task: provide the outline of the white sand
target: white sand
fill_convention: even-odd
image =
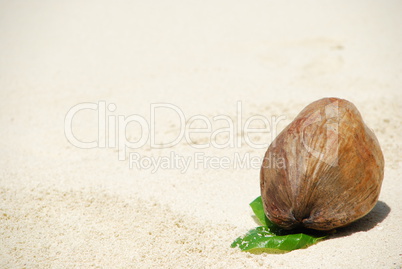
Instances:
[[[0,268],[88,268],[92,267],[111,268],[281,268],[398,268],[402,265],[401,221],[402,127],[401,103],[402,67],[402,5],[400,1],[297,1],[285,4],[281,1],[163,1],[159,4],[97,1],[0,1],[0,8],[0,133],[1,137],[0,216]],[[235,120],[237,101],[242,102],[244,120],[258,113],[270,119],[274,114],[287,116],[278,126],[279,131],[308,103],[325,96],[336,96],[350,100],[357,106],[366,122],[375,131],[384,152],[386,163],[385,177],[379,203],[368,216],[319,244],[283,255],[253,255],[228,247],[235,238],[257,225],[247,204],[259,195],[259,168],[215,169],[208,167],[191,167],[182,174],[179,169],[129,169],[129,160],[119,161],[117,148],[80,149],[69,143],[65,137],[64,118],[71,107],[83,102],[115,104],[117,109],[107,115],[139,115],[149,120],[151,103],[170,103],[180,108],[187,119],[198,113],[211,119],[217,115],[227,115]],[[139,149],[126,151],[157,158],[172,153],[189,157],[201,152],[206,155],[232,158],[236,154],[262,157],[266,149],[255,149],[246,144],[222,149],[210,147],[199,151],[183,140],[172,148],[151,149],[149,141]],[[97,140],[97,113],[87,109],[74,118],[73,132],[78,138],[88,141]],[[156,129],[157,140],[168,142],[179,133],[178,116],[171,111],[157,114]],[[127,130],[127,137],[138,139],[139,125],[132,124]],[[206,143],[208,134],[194,137],[197,143]],[[271,141],[270,134],[259,136],[260,141]],[[228,138],[222,135],[212,141],[226,142]]]

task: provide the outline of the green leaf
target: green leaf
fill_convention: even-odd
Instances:
[[[271,223],[266,216],[264,212],[263,203],[262,205],[262,200],[261,196],[260,196],[250,203],[250,207],[251,207],[255,215],[263,226],[267,226]]]
[[[256,217],[263,226],[261,226],[249,231],[245,236],[237,238],[231,245],[231,248],[238,247],[243,251],[247,251],[255,253],[267,252],[270,253],[282,253],[302,248],[305,248],[322,240],[326,236],[311,235],[298,232],[285,230],[277,226],[268,219],[265,214],[261,197],[259,197],[250,203],[250,205]]]
[[[277,226],[269,220],[266,216],[264,211],[263,204],[261,196],[260,196],[250,203],[250,207],[251,207],[255,215],[259,221],[262,225],[263,226],[268,227],[274,234],[279,235],[287,234],[288,232],[285,230]]]
[[[267,227],[261,226],[249,231],[244,237],[239,237],[232,243],[231,247],[239,247],[243,251],[258,251],[272,253],[281,253],[291,251],[296,249],[305,248],[317,242],[323,238],[321,237],[316,237],[301,233],[284,235],[278,236],[272,233]]]

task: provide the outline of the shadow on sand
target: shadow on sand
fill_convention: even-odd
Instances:
[[[338,228],[335,233],[330,238],[335,238],[347,236],[351,235],[357,232],[368,231],[375,227],[376,225],[380,223],[387,217],[391,210],[391,208],[385,203],[381,201],[378,201],[374,208],[364,217],[354,222],[347,226],[342,228]]]
[[[374,208],[364,217],[356,221],[345,227],[332,230],[327,232],[311,230],[302,228],[293,230],[288,233],[299,233],[299,232],[317,236],[328,236],[325,240],[349,236],[357,232],[363,232],[368,231],[372,229],[386,218],[392,209],[385,203],[381,201],[378,201]],[[267,252],[267,250],[256,249],[249,252],[252,254],[260,255],[259,254]],[[271,253],[280,254],[287,253],[287,251],[282,251],[273,249],[267,253]],[[261,225],[257,217],[253,216],[254,220],[257,224]]]

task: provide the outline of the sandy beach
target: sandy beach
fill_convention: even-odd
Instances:
[[[396,1],[191,1],[147,2],[133,1],[0,1],[0,148],[0,268],[402,268],[401,222],[402,124],[402,1]],[[376,134],[385,157],[385,175],[378,203],[368,215],[313,246],[283,254],[252,254],[229,247],[233,240],[258,225],[248,204],[260,194],[259,180],[261,161],[269,143],[307,104],[324,97],[338,97],[354,102],[365,122]]]

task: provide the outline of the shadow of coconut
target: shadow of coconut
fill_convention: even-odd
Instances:
[[[368,231],[372,229],[380,223],[390,214],[391,208],[385,203],[381,201],[378,201],[374,208],[364,217],[356,221],[345,227],[333,230],[327,231],[320,231],[302,228],[302,227],[291,230],[284,230],[278,227],[278,231],[271,230],[277,235],[286,235],[291,234],[302,233],[313,236],[318,237],[325,237],[324,240],[328,240],[342,237],[349,236],[357,232],[364,232]],[[252,254],[258,255],[262,253],[281,254],[288,253],[288,251],[274,250],[276,249],[266,250],[257,249],[249,251]],[[261,224],[256,216],[252,216],[257,225],[261,225]]]
[[[336,232],[329,238],[335,238],[347,236],[351,235],[357,232],[363,232],[368,231],[372,229],[377,225],[383,221],[388,215],[390,213],[391,209],[387,204],[381,201],[378,201],[374,208],[364,217],[356,221],[345,227],[336,229]]]

